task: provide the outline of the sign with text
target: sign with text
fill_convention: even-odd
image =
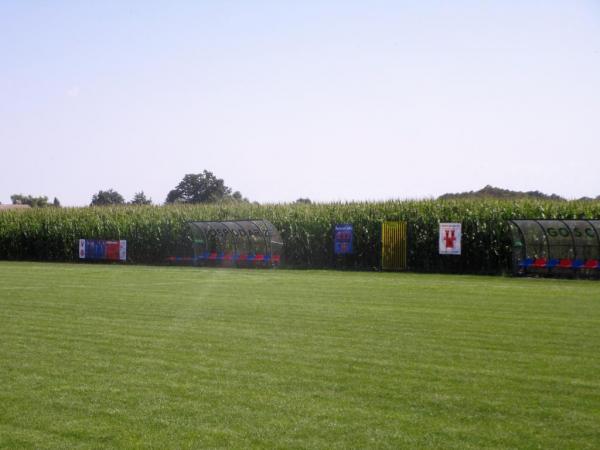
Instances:
[[[350,224],[341,224],[335,226],[334,237],[334,253],[337,255],[351,254],[353,250],[353,226]]]
[[[86,259],[103,260],[114,261],[126,261],[126,240],[97,240],[79,239],[79,259]]]
[[[439,223],[439,255],[461,255],[461,223]]]

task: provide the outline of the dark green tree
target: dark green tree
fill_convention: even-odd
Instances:
[[[59,201],[57,197],[54,197],[53,204],[54,207],[61,207],[60,201]]]
[[[29,195],[26,196],[22,194],[15,194],[11,196],[12,204],[17,204],[28,205],[32,207],[44,207],[48,206],[48,197],[44,196],[36,197]]]
[[[152,199],[146,197],[143,191],[141,191],[136,193],[130,203],[130,204],[137,205],[148,205],[152,204]]]
[[[310,199],[308,198],[298,198],[295,203],[307,204],[311,204],[312,203]]]
[[[204,170],[203,173],[195,174],[186,174],[180,183],[172,190],[167,194],[166,203],[212,203],[224,200],[233,199],[242,199],[242,195],[237,190],[232,196],[232,189],[226,186],[223,180],[218,178],[211,172]]]
[[[101,190],[92,196],[91,206],[115,205],[124,204],[125,202],[123,196],[112,189],[105,191]]]

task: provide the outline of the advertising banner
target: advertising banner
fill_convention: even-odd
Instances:
[[[351,254],[353,250],[353,226],[350,224],[340,224],[335,226],[334,237],[334,254],[339,255]]]
[[[82,259],[104,260],[113,261],[126,261],[126,240],[97,240],[79,239],[79,258]]]
[[[439,255],[461,255],[461,223],[439,223]]]

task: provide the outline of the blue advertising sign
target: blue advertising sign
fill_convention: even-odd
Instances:
[[[335,226],[334,237],[334,254],[339,255],[349,254],[353,252],[353,226],[350,224],[340,224]]]

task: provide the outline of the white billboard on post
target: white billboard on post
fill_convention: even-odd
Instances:
[[[461,223],[439,223],[439,255],[461,255],[461,240],[462,236],[461,229]]]

